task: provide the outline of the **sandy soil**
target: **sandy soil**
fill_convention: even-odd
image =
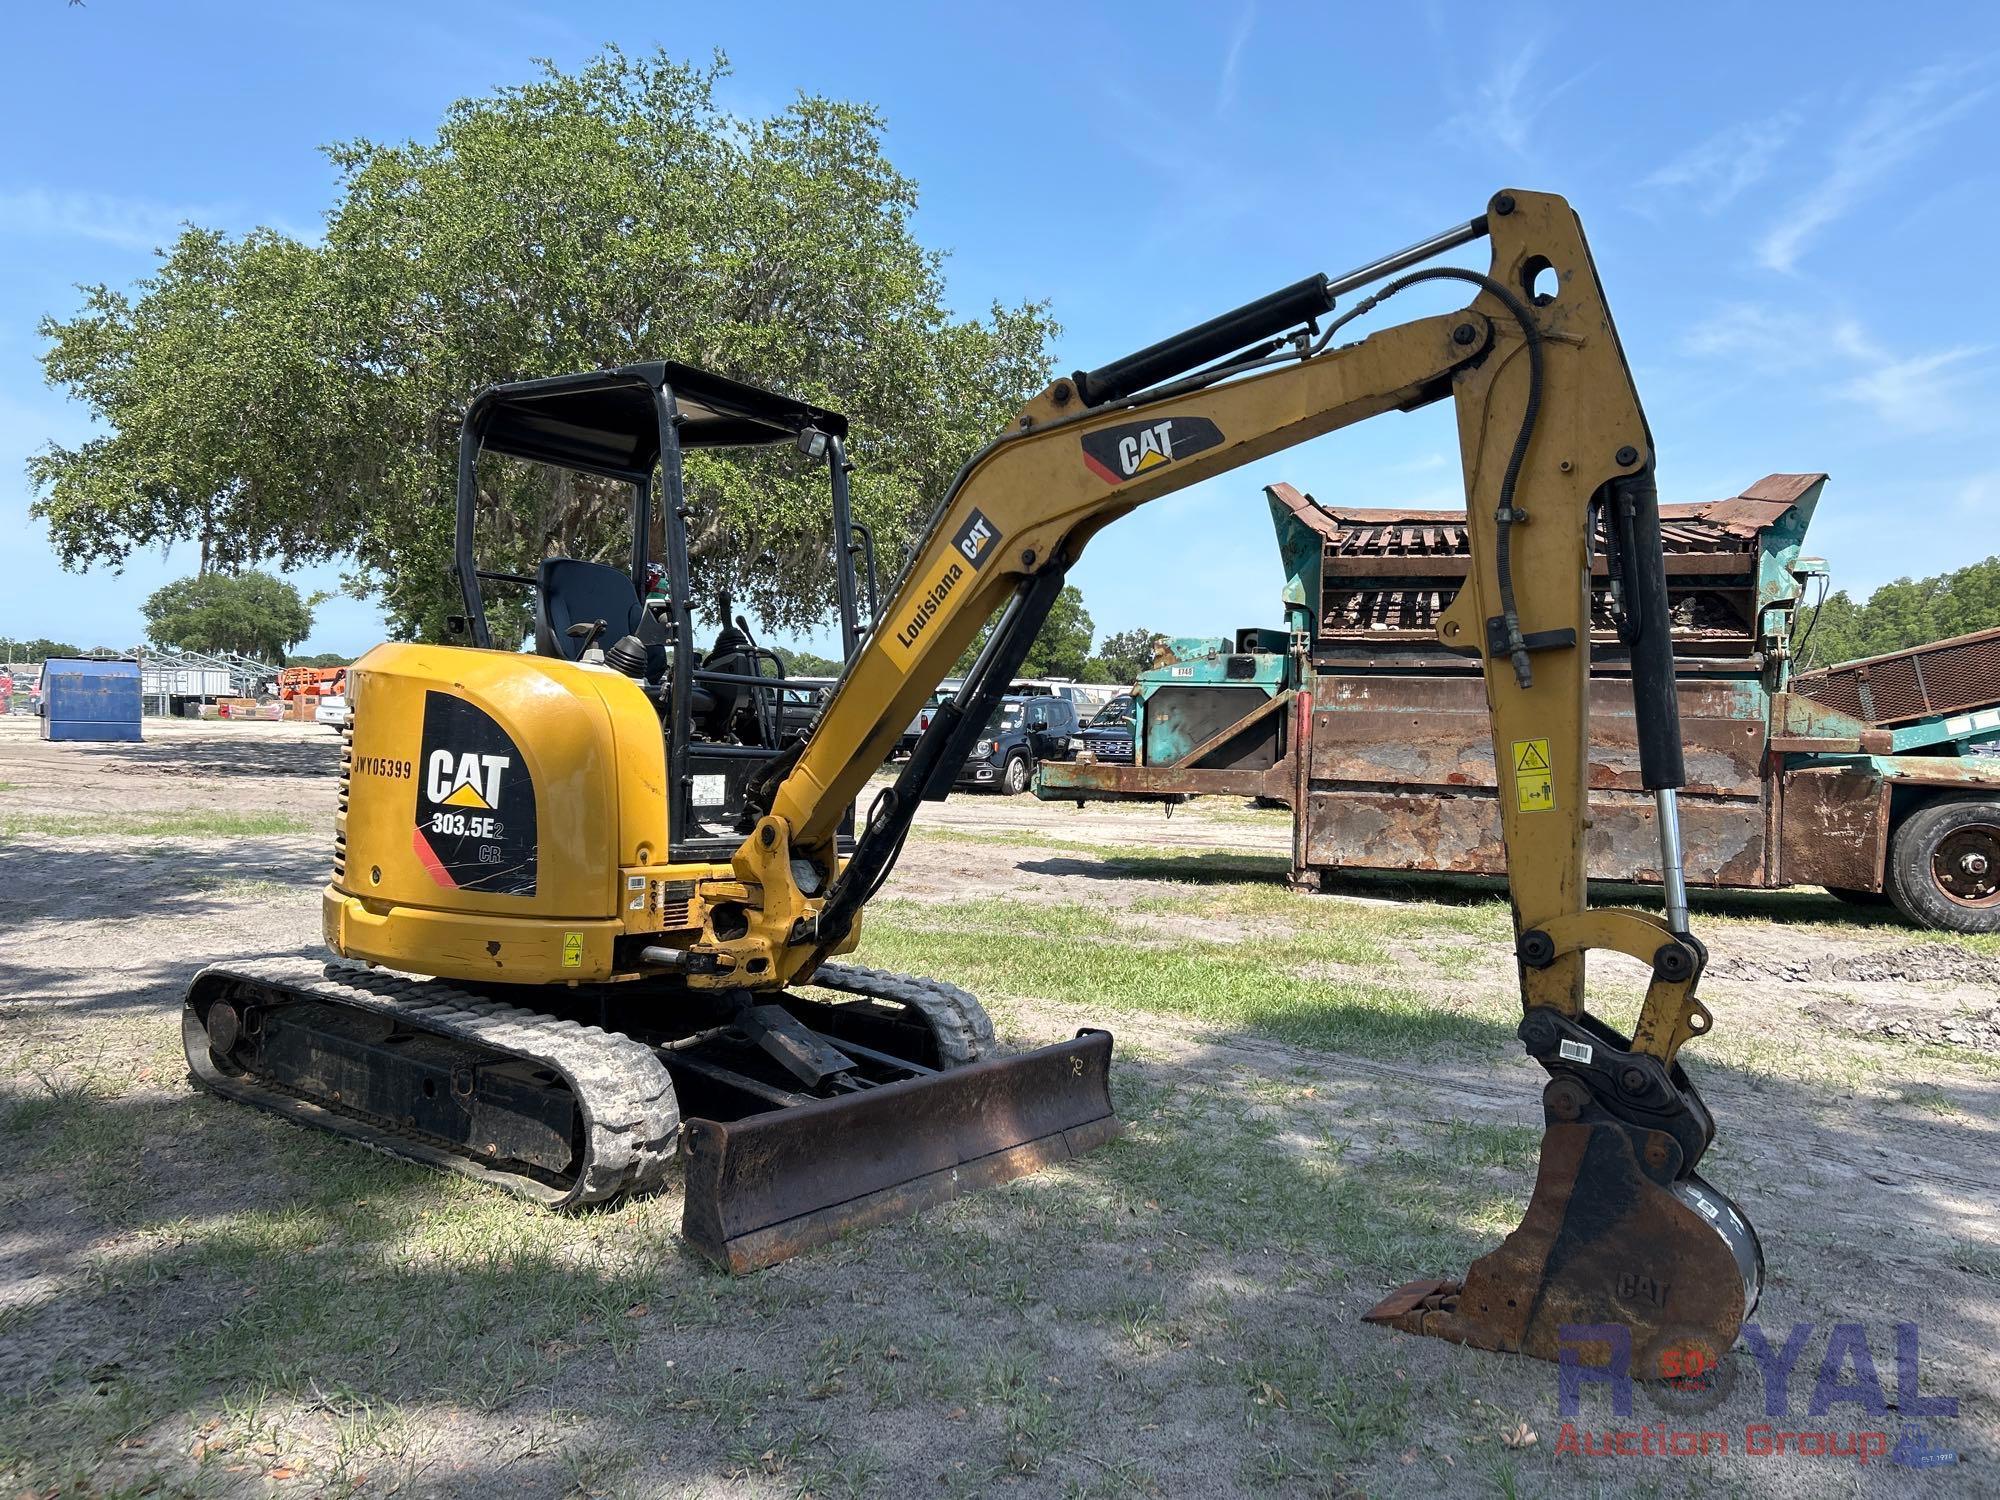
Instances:
[[[1895,1324],[1920,1328],[1923,1394],[1957,1397],[1959,1415],[1925,1424],[1961,1461],[1935,1469],[1797,1456],[1703,1461],[1558,1457],[1555,1373],[1546,1367],[1388,1335],[1356,1324],[1383,1277],[1180,1211],[1155,1161],[1213,1111],[1220,1139],[1283,1157],[1332,1141],[1365,1166],[1465,1123],[1533,1127],[1539,1080],[1524,1058],[1385,1057],[1303,1048],[1151,1013],[1084,1014],[1052,993],[995,1004],[1011,1041],[1048,1041],[1088,1020],[1119,1032],[1136,1126],[1107,1169],[1086,1164],[732,1283],[697,1272],[670,1244],[671,1212],[636,1208],[561,1232],[565,1246],[659,1237],[655,1268],[605,1294],[619,1304],[535,1345],[538,1375],[494,1398],[462,1371],[411,1370],[395,1338],[372,1390],[325,1389],[309,1367],[258,1391],[276,1415],[229,1450],[251,1392],[186,1356],[192,1335],[258,1292],[244,1261],[221,1282],[159,1253],[230,1221],[284,1221],[352,1154],[190,1092],[178,1061],[178,992],[205,961],[315,949],[326,839],[306,832],[225,836],[117,832],[147,814],[280,814],[330,824],[337,741],[317,726],[153,723],[140,746],[44,745],[20,718],[0,721],[0,818],[27,820],[0,844],[0,1084],[15,1115],[0,1143],[0,1394],[13,1432],[35,1432],[30,1407],[152,1384],[74,1492],[145,1480],[158,1493],[975,1494],[1503,1493],[2000,1494],[2000,1257],[1998,950],[1935,940],[1871,915],[1835,928],[1827,902],[1781,894],[1720,902],[1705,993],[1722,1027],[1767,1043],[1772,1062],[1701,1073],[1721,1133],[1709,1169],[1761,1226],[1771,1270],[1758,1320],[1778,1344],[1796,1324],[1815,1324],[1781,1428],[1900,1431],[1916,1424],[1852,1401],[1809,1416],[1806,1403],[1831,1324],[1862,1324],[1890,1402],[1896,1403]],[[1284,851],[1284,815],[1090,808],[971,796],[928,809],[887,894],[934,905],[975,897],[1128,910],[1186,896],[1187,888],[1063,846]],[[347,1191],[503,1222],[532,1210],[477,1204],[425,1174],[371,1164]],[[1372,883],[1311,900],[1332,927],[1393,902],[1451,900],[1442,887]],[[357,1405],[395,1410],[405,1436],[344,1469],[336,1450]],[[55,1157],[36,1120],[89,1117],[103,1144],[81,1159]],[[1055,1223],[1070,1203],[1116,1203],[1128,1231],[1080,1235]],[[1758,1422],[1764,1385],[1748,1372],[1704,1428]],[[1590,1429],[1679,1421],[1642,1399],[1630,1420],[1592,1400]],[[1484,1168],[1441,1157],[1437,1169],[1521,1191],[1520,1164]],[[66,1487],[29,1454],[0,1450],[0,1476]],[[75,1078],[98,1078],[89,1116],[63,1114]],[[1476,984],[1509,984],[1504,944],[1492,943]],[[1218,936],[1253,942],[1256,923],[1240,919]],[[703,1311],[667,1327],[667,1307]]]

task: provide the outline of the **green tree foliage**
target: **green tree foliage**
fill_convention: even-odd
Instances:
[[[872,108],[807,94],[765,119],[731,117],[714,100],[723,59],[704,67],[608,50],[572,75],[557,71],[451,108],[432,140],[329,147],[339,184],[316,246],[264,229],[239,238],[191,227],[130,291],[89,287],[77,317],[44,321],[46,378],[88,406],[101,430],[75,447],[51,446],[30,461],[35,507],[66,567],[119,562],[134,549],[193,538],[210,568],[354,558],[353,590],[378,596],[398,636],[438,636],[451,610],[451,512],[458,414],[483,384],[648,359],[678,359],[842,410],[853,420],[854,508],[883,544],[887,572],[958,464],[1048,378],[1051,323],[1040,305],[995,306],[986,318],[954,319],[945,304],[940,257],[913,235],[917,190],[882,154],[883,121]],[[698,597],[726,587],[774,629],[808,629],[830,613],[832,581],[824,471],[784,449],[736,460],[692,454],[686,470]],[[617,528],[608,487],[494,462],[482,475],[493,517],[486,565],[524,572],[545,552],[599,555]]]
[[[1018,675],[1025,677],[1050,677],[1080,680],[1091,649],[1094,627],[1078,586],[1065,584],[1029,650]],[[987,622],[954,665],[954,674],[962,676],[968,673],[991,632],[993,622]]]
[[[291,583],[254,570],[234,574],[211,572],[173,582],[152,593],[142,606],[150,640],[160,647],[205,652],[235,652],[282,664],[285,650],[309,634],[317,596],[309,601]]]
[[[32,662],[55,658],[73,657],[84,654],[74,645],[45,638],[20,639],[0,636],[0,663],[15,662]]]
[[[776,648],[779,656],[784,663],[787,676],[814,677],[838,677],[844,670],[844,663],[807,651]]]
[[[1144,629],[1131,629],[1108,635],[1100,645],[1095,658],[1104,675],[1084,680],[1128,684],[1141,672],[1153,664],[1152,643],[1159,633]]]
[[[1901,578],[1879,588],[1859,605],[1844,591],[1833,592],[1816,613],[1805,611],[1795,632],[1795,651],[1804,642],[1801,666],[1826,665],[1880,654],[2000,625],[2000,557],[1991,557],[1958,570],[1917,580]]]
[[[292,655],[286,658],[286,665],[311,668],[342,667],[352,665],[355,658],[350,653],[313,653],[302,655]]]

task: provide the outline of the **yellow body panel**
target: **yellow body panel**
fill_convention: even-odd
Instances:
[[[636,683],[612,670],[514,653],[428,645],[388,644],[369,652],[349,673],[354,729],[340,814],[341,869],[324,895],[323,922],[327,944],[344,957],[455,979],[537,984],[595,982],[621,976],[613,941],[626,935],[686,941],[696,904],[676,889],[707,877],[729,878],[729,865],[668,865],[667,769],[659,717]],[[463,818],[476,834],[504,808],[520,816],[523,780],[532,793],[532,875],[514,870],[510,888],[488,889],[474,850],[454,880],[429,843],[432,817]],[[466,723],[474,712],[492,725],[454,739],[447,718]],[[515,830],[502,825],[489,848],[507,853]],[[475,775],[455,776],[464,756],[483,753]]]

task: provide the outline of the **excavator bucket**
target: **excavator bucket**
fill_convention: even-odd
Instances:
[[[1398,1289],[1365,1315],[1366,1320],[1482,1348],[1556,1361],[1566,1344],[1585,1365],[1601,1366],[1626,1360],[1633,1378],[1683,1380],[1717,1368],[1758,1299],[1764,1264],[1756,1234],[1735,1204],[1683,1165],[1682,1149],[1670,1135],[1613,1121],[1550,1122],[1545,1134],[1535,1188],[1523,1221],[1495,1250],[1475,1261],[1462,1282],[1417,1280]]]
[[[856,1227],[885,1222],[970,1191],[997,1185],[1091,1150],[1119,1132],[1109,1094],[1110,1032],[1086,1029],[1072,1041],[731,1121],[688,1119],[681,1135],[687,1187],[682,1233],[695,1247],[732,1272],[743,1273],[777,1263]]]

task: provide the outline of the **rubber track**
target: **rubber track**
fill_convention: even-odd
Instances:
[[[853,965],[822,963],[809,983],[824,988],[904,1005],[920,1014],[936,1038],[943,1070],[958,1067],[990,1055],[997,1047],[992,1021],[980,1002],[967,991],[949,983]]]
[[[197,1086],[397,1156],[456,1171],[565,1210],[657,1188],[673,1164],[679,1127],[678,1106],[669,1075],[648,1046],[622,1035],[468,994],[450,985],[343,962],[291,959],[210,966],[191,983],[183,1026],[188,1065]],[[552,1183],[501,1167],[373,1117],[358,1115],[276,1086],[222,1073],[215,1067],[193,1004],[198,993],[234,986],[386,1016],[412,1031],[425,1031],[493,1053],[532,1062],[559,1075],[575,1097],[586,1128],[582,1169],[566,1183]]]

